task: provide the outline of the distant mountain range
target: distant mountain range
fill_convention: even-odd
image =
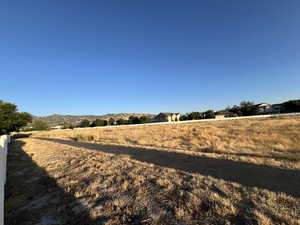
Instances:
[[[121,119],[127,119],[131,116],[135,116],[139,117],[144,116],[151,118],[155,116],[154,114],[149,114],[129,113],[120,113],[116,114],[108,114],[102,115],[96,116],[98,115],[67,115],[53,114],[53,115],[38,117],[40,116],[33,116],[33,120],[40,120],[46,122],[51,126],[56,126],[63,123],[79,124],[81,121],[86,119],[92,121],[97,120],[95,119],[107,120],[111,118],[116,119],[114,120]]]

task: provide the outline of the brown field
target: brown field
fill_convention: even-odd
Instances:
[[[131,127],[101,128],[79,130],[38,132],[27,138],[16,139],[10,148],[8,159],[8,178],[6,198],[6,224],[37,224],[41,225],[60,224],[183,224],[267,224],[300,224],[300,117],[285,118],[250,119],[181,124]]]

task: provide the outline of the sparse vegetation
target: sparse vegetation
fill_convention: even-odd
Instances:
[[[171,224],[229,224],[247,224],[268,225],[287,224],[300,225],[299,175],[300,117],[284,118],[254,119],[165,125],[60,131],[52,131],[35,133],[32,138],[18,139],[10,153],[14,156],[23,152],[31,158],[34,163],[45,171],[40,176],[49,176],[57,184],[47,196],[51,199],[51,193],[58,193],[61,189],[66,196],[44,205],[43,210],[50,211],[62,220],[61,224]],[[36,215],[44,213],[31,202],[40,202],[44,195],[34,195],[29,191],[28,197],[24,192],[14,192],[7,200],[7,221],[24,219],[25,211],[29,209]],[[12,167],[10,190],[24,189],[22,180],[27,178],[12,175],[15,167]],[[23,198],[16,204],[12,204],[18,193],[23,193]],[[61,205],[61,211],[55,209],[55,204]],[[44,184],[34,180],[39,185]],[[24,166],[22,162],[19,167]],[[28,176],[33,176],[27,172]]]
[[[93,121],[90,125],[91,127],[102,126],[106,126],[107,125],[107,121],[105,120],[104,120],[97,119]]]
[[[200,154],[205,154],[209,153],[210,157],[224,158],[226,159],[248,161],[254,163],[264,164],[294,168],[300,168],[300,163],[283,159],[287,158],[298,158],[300,142],[300,117],[287,118],[275,118],[264,119],[248,119],[229,121],[207,122],[188,124],[159,125],[146,127],[133,127],[98,129],[65,131],[53,131],[39,134],[40,137],[48,136],[60,138],[75,138],[79,141],[87,141],[87,136],[94,136],[93,141],[110,145],[112,144],[128,146],[133,146],[164,149],[170,151],[181,151],[191,154],[195,153]]]
[[[79,127],[89,127],[91,123],[89,120],[85,119],[83,121],[82,120],[78,126]]]
[[[41,131],[50,130],[50,129],[49,125],[45,122],[40,120],[35,120],[32,125],[32,128],[28,130],[35,131]]]
[[[73,124],[65,122],[66,123],[61,124],[63,130],[64,129],[72,129],[76,127],[73,125]]]

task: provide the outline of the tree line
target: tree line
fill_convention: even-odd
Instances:
[[[211,119],[215,118],[215,114],[213,110],[208,110],[205,112],[193,112],[187,113],[183,115],[180,117],[180,121],[191,120],[209,119]]]
[[[11,103],[2,101],[0,99],[0,135],[7,134],[21,129],[29,131],[40,130],[49,130],[50,126],[45,122],[40,120],[36,120],[32,123],[32,115],[26,112],[18,112],[17,106]],[[144,116],[139,117],[135,116],[131,116],[127,119],[116,119],[110,118],[109,120],[105,120],[97,119],[93,121],[85,120],[81,121],[78,125],[74,125],[69,123],[65,123],[61,124],[62,128],[67,129],[71,129],[77,127],[93,127],[100,126],[117,125],[138,124],[149,123],[150,121],[148,117]],[[227,117],[246,116],[257,115],[257,108],[253,102],[247,101],[242,101],[239,105],[235,105],[231,107],[227,107],[224,111]],[[181,116],[180,121],[188,120],[192,120],[209,119],[215,118],[215,112],[212,110],[208,110],[204,112],[193,112],[187,113]],[[295,112],[300,112],[300,100],[292,100],[282,103],[284,108],[284,112],[288,113]],[[28,128],[23,128],[31,123],[32,127]]]
[[[65,123],[61,124],[63,129],[70,129],[78,127],[84,128],[82,127],[95,127],[100,126],[119,125],[140,124],[142,124],[150,122],[149,118],[145,116],[138,117],[136,116],[131,116],[127,119],[121,119],[123,118],[118,119],[110,118],[109,120],[105,120],[97,119],[93,121],[91,121],[87,119],[82,120],[78,125],[74,125],[69,123]]]
[[[241,105],[235,105],[231,107],[227,107],[224,111],[224,112],[226,115],[226,117],[248,116],[249,116],[258,114],[257,113],[257,109],[253,102],[249,101],[243,101],[239,104]],[[180,120],[182,121],[189,120],[196,120],[207,119],[211,119],[215,118],[216,114],[215,113],[213,110],[208,110],[204,112],[193,112],[187,113],[181,116]]]

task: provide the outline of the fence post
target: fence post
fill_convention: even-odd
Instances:
[[[0,225],[4,225],[4,204],[5,192],[6,174],[6,166],[7,156],[8,144],[10,141],[10,136],[6,135],[2,135],[4,136],[0,136]]]

